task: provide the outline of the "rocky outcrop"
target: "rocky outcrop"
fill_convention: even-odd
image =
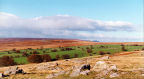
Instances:
[[[72,77],[79,76],[80,74],[83,75],[88,75],[89,71],[90,73],[90,68],[91,68],[90,64],[84,64],[80,66],[74,66],[74,67],[71,74],[69,75]]]
[[[100,71],[108,69],[109,67],[107,63],[103,61],[99,61],[97,62],[96,63],[94,67],[93,66],[93,71],[99,72]]]
[[[58,76],[66,73],[65,71],[59,71],[61,72],[54,73],[47,75],[46,79],[50,79],[54,78]]]
[[[4,77],[3,73],[0,73],[0,78],[3,78]]]
[[[101,60],[108,60],[109,58],[109,56],[105,56],[101,57]]]
[[[17,67],[9,67],[9,69],[3,72],[5,73],[2,74],[7,75],[11,75],[20,74],[18,73],[24,74],[24,73],[23,69],[19,69],[19,67],[15,66]]]
[[[112,75],[111,73],[109,77],[111,78],[118,77],[120,75],[116,73],[112,73]]]

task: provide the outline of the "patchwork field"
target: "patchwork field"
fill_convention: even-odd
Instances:
[[[78,58],[82,57],[98,55],[105,54],[110,54],[119,53],[125,51],[135,51],[142,50],[144,47],[143,43],[109,43],[93,42],[87,41],[75,40],[57,39],[1,39],[1,43],[0,41],[1,47],[0,45],[1,49],[2,49],[3,46],[4,48],[5,46],[6,50],[5,49],[1,50],[0,54],[0,57],[4,56],[8,56],[12,57],[17,64],[28,64],[27,57],[33,54],[43,55],[47,54],[50,55],[52,61],[53,61],[57,60],[57,56],[59,56],[58,60],[59,59],[66,59],[62,57],[64,56],[62,55],[67,55],[69,56],[68,59],[71,58]],[[122,50],[122,47],[123,45],[126,50]]]

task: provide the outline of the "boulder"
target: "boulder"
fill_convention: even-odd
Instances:
[[[91,66],[90,68],[90,64],[85,64],[80,67],[80,71],[89,70],[90,70]]]
[[[46,79],[51,79],[55,77],[54,74],[51,74],[47,75]]]
[[[82,75],[88,75],[88,74],[90,71],[91,70],[86,70],[79,73]]]
[[[79,76],[80,74],[80,70],[79,69],[75,69],[75,71],[74,69],[70,75],[72,77]]]
[[[94,65],[93,70],[97,72],[102,71],[109,68],[109,66],[106,62],[102,61],[98,61],[97,63],[96,61],[95,67]]]
[[[104,70],[100,73],[102,76],[110,74],[109,73],[109,71],[108,70]]]
[[[109,67],[108,70],[111,71],[115,70],[116,71],[117,70],[117,66],[115,65],[113,65]]]
[[[103,60],[108,60],[109,58],[109,56],[104,56],[100,58]]]
[[[55,75],[53,76],[57,76],[67,73],[65,71],[61,71],[53,74]]]
[[[4,77],[3,73],[0,73],[0,78],[3,78]]]
[[[120,75],[116,73],[112,73],[109,77],[111,78],[118,77]]]
[[[84,64],[80,66],[77,66],[73,67],[73,70],[71,74],[69,75],[72,77],[79,76],[80,74],[85,75],[87,75],[90,71],[90,67],[91,69],[90,64]]]
[[[61,72],[54,73],[47,75],[46,79],[52,79],[58,76],[66,73],[65,71],[59,71]]]

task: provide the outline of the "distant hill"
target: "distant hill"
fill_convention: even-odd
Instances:
[[[93,40],[93,42],[99,42],[101,41],[96,40]]]

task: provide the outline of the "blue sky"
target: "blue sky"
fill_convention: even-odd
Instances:
[[[18,17],[20,19],[18,20],[24,19],[24,24],[25,22],[32,22],[30,21],[25,21],[30,19],[37,18],[41,16],[40,21],[38,18],[38,22],[40,22],[46,19],[45,23],[50,23],[46,21],[50,21],[52,17],[53,21],[60,21],[56,22],[62,26],[60,26],[52,24],[50,25],[54,25],[56,29],[57,28],[65,26],[65,27],[65,28],[61,28],[56,30],[56,33],[62,33],[59,31],[63,31],[65,30],[67,34],[59,35],[53,35],[52,32],[48,35],[45,31],[46,30],[40,29],[44,31],[39,30],[39,28],[35,30],[28,29],[28,24],[27,26],[22,24],[18,25],[13,25],[19,21],[10,23],[11,27],[6,27],[6,25],[2,24],[0,26],[4,28],[2,32],[0,32],[0,37],[50,37],[54,38],[57,37],[62,38],[62,37],[66,38],[70,38],[87,39],[93,40],[112,41],[143,41],[143,12],[143,0],[0,0],[0,12],[2,12],[0,17],[6,18],[7,17],[12,20],[17,20],[12,18],[14,17],[8,17],[10,13],[11,14]],[[82,24],[79,26],[79,24],[77,24],[77,21],[74,22],[73,21],[71,25],[66,24],[67,20],[71,21],[76,20],[79,22],[78,18],[84,21],[80,22],[81,23],[85,22]],[[13,29],[14,31],[9,32],[10,29],[16,26],[21,26],[21,28],[17,29]],[[48,32],[50,28],[51,32],[52,31],[51,27],[47,24],[42,28],[47,28]],[[85,27],[82,27],[83,28],[85,28],[85,29],[75,28],[71,28],[76,26],[79,27],[82,25],[84,25]],[[61,18],[64,18],[65,23],[60,23],[58,22],[61,22]],[[76,35],[77,33],[81,34],[82,33],[83,33],[87,36]],[[106,25],[107,25],[113,29],[107,29]],[[10,21],[6,20],[2,23],[7,23]],[[23,33],[19,33],[18,29],[23,31]],[[74,23],[76,23],[74,26],[70,26]],[[89,26],[87,28],[84,24],[85,24]],[[33,27],[37,26],[38,27],[35,23]],[[116,27],[121,25],[121,28]],[[94,21],[89,21],[89,19],[93,20]],[[91,27],[94,29],[93,30],[89,28]],[[69,28],[67,28],[66,25],[68,25]],[[129,30],[128,29],[134,29],[132,30],[127,31]],[[31,33],[28,36],[27,33]],[[69,36],[68,33],[69,34],[74,36]],[[131,26],[132,27],[127,27],[127,26]],[[92,25],[96,25],[94,26],[92,27]],[[98,22],[101,21],[103,22]],[[100,25],[98,24],[101,23]],[[100,26],[95,26],[98,25]],[[29,32],[32,31],[34,32]]]

